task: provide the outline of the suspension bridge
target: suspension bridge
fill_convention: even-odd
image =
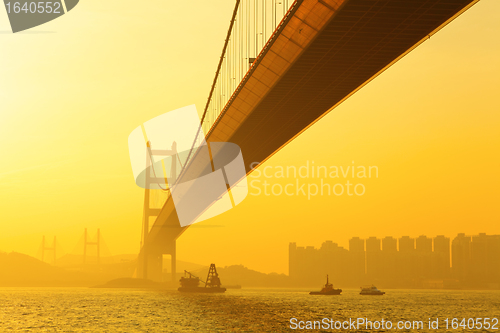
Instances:
[[[241,147],[247,173],[251,172],[250,164],[265,161],[341,103],[469,8],[480,0],[237,0],[220,58],[202,117],[202,125],[207,142],[233,142]],[[173,280],[176,272],[176,240],[187,228],[180,225],[172,198],[167,194],[158,194],[158,190],[146,190],[144,203],[143,234],[137,272],[139,277],[162,281],[162,255],[171,255]],[[177,181],[181,181],[187,170],[193,167],[193,159],[188,159]]]
[[[37,258],[44,262],[46,262],[55,265],[63,264],[60,261],[61,257],[70,256],[75,257],[68,261],[70,261],[74,265],[84,267],[87,265],[99,265],[101,262],[101,257],[104,256],[110,258],[111,254],[102,236],[100,229],[94,234],[88,232],[86,227],[74,249],[71,253],[65,253],[56,236],[51,240],[43,236],[37,255]]]

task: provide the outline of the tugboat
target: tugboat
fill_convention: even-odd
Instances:
[[[361,287],[361,290],[360,295],[383,295],[386,293],[384,292],[379,290],[373,285],[371,286],[365,287]]]
[[[211,264],[210,268],[208,273],[206,282],[202,281],[197,277],[191,273],[185,270],[185,276],[180,278],[181,287],[178,288],[178,291],[183,292],[212,293],[224,293],[226,290],[226,288],[221,287],[221,283],[216,270],[215,264]],[[203,288],[199,286],[200,281],[206,284]]]
[[[340,295],[342,291],[342,289],[334,289],[332,284],[329,283],[328,278],[328,274],[327,276],[327,280],[325,285],[322,289],[322,290],[318,292],[313,292],[315,291],[308,293],[311,295]]]

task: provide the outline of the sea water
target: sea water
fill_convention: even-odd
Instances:
[[[184,294],[175,290],[161,291],[121,289],[57,288],[1,288],[0,293],[0,332],[291,332],[295,331],[358,332],[384,331],[403,332],[486,332],[500,332],[499,325],[486,330],[459,326],[456,330],[451,327],[452,319],[457,318],[458,323],[471,318],[500,318],[500,291],[386,290],[385,296],[361,296],[358,289],[344,290],[340,296],[310,296],[306,290],[268,289],[229,289],[225,294]],[[333,326],[334,322],[345,323],[361,319],[374,322],[389,321],[394,325],[391,329],[378,329],[362,326],[337,329]],[[400,328],[393,327],[399,322],[423,322],[425,327]],[[439,329],[429,328],[429,321],[439,320]],[[324,324],[314,330],[305,330],[309,326],[315,322]],[[444,319],[448,319],[448,330],[445,325]]]

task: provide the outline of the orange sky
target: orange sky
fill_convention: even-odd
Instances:
[[[233,8],[233,1],[151,1],[143,8],[132,2],[87,0],[63,17],[24,33],[11,34],[5,11],[0,10],[0,216],[0,250],[36,254],[43,235],[57,236],[65,251],[72,252],[85,227],[92,231],[99,227],[112,254],[138,252],[141,223],[143,190],[135,186],[128,156],[127,137],[134,128],[157,115],[193,103],[202,111],[209,91]],[[178,259],[203,264],[216,263],[221,266],[240,263],[264,272],[287,272],[288,242],[318,246],[327,239],[345,246],[351,236],[454,235],[458,233],[500,233],[500,156],[500,103],[498,97],[500,86],[500,2],[493,0],[483,0],[353,96],[267,162],[264,166],[300,166],[314,161],[315,165],[334,166],[362,165],[379,167],[379,177],[365,180],[366,193],[362,196],[281,196],[250,196],[233,210],[190,228],[178,241]],[[269,183],[285,185],[296,179],[269,179]]]

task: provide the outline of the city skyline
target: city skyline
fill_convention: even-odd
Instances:
[[[320,248],[309,246],[299,246],[294,242],[289,243],[289,276],[295,283],[307,285],[318,281],[328,273],[334,282],[351,286],[355,284],[370,284],[375,283],[385,287],[410,288],[473,288],[500,289],[500,235],[489,235],[482,233],[475,235],[467,235],[460,233],[453,239],[441,235],[431,238],[424,235],[414,238],[405,235],[397,239],[389,235],[383,238],[371,237],[364,239],[357,237],[350,238],[348,250],[329,240],[323,242]]]

